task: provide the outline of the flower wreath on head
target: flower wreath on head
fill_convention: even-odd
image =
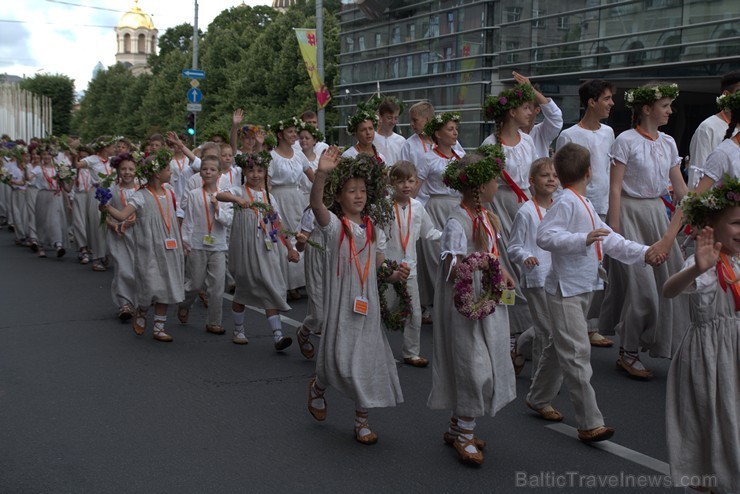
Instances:
[[[389,183],[387,168],[383,163],[364,153],[360,153],[354,158],[342,158],[336,168],[329,173],[326,180],[323,199],[326,206],[331,212],[341,218],[342,214],[340,206],[336,201],[336,195],[350,178],[361,178],[366,182],[366,188],[367,202],[361,214],[364,218],[368,216],[377,228],[384,228],[395,219],[393,205],[388,193]]]
[[[173,153],[165,147],[163,147],[158,150],[156,154],[151,154],[140,160],[136,170],[136,175],[139,179],[148,181],[149,179],[169,166],[173,158]]]
[[[719,109],[723,110],[736,111],[740,110],[740,91],[736,91],[735,93],[727,94],[717,97],[716,101]]]
[[[323,133],[314,126],[305,122],[301,122],[297,129],[299,132],[306,131],[310,133],[316,142],[324,142],[324,137]]]
[[[460,120],[460,114],[453,112],[443,112],[445,113],[438,114],[434,117],[424,126],[423,133],[431,138],[433,136],[435,131],[440,129],[444,127],[449,121],[453,121],[459,124]]]
[[[468,319],[479,320],[493,313],[501,300],[505,286],[499,261],[494,254],[482,252],[473,252],[460,262],[456,264],[456,270],[454,288],[454,304],[459,313]],[[474,275],[478,270],[481,274],[480,287],[481,292],[479,298],[475,299],[474,280]]]
[[[487,97],[482,108],[486,121],[494,120],[503,116],[508,110],[517,108],[527,102],[535,101],[535,93],[533,87],[528,84],[518,84],[512,88],[501,91],[498,95],[491,95]]]
[[[625,103],[628,108],[638,108],[644,105],[650,105],[663,98],[669,98],[674,100],[678,97],[679,93],[678,85],[674,83],[670,84],[664,84],[650,85],[631,89],[625,92]]]
[[[268,151],[260,151],[260,152],[248,154],[244,153],[236,155],[234,158],[236,165],[243,169],[250,168],[256,166],[268,170],[273,157]]]
[[[387,96],[380,94],[374,94],[367,102],[358,104],[358,106],[369,111],[377,113],[380,105],[386,100],[390,101],[399,107],[399,115],[403,114],[405,109],[406,105],[404,101],[394,96]]]
[[[100,136],[92,143],[88,145],[91,147],[94,153],[97,153],[103,149],[112,145],[116,143],[124,137],[122,136],[113,136],[115,137],[107,136]]]
[[[358,111],[347,119],[347,133],[353,136],[356,131],[359,124],[367,120],[371,121],[373,125],[374,129],[377,129],[379,121],[378,117],[376,112],[363,108],[358,106]]]
[[[250,132],[256,135],[258,132],[262,130],[260,126],[259,125],[251,124],[245,124],[238,129],[238,134],[239,136],[243,136]]]
[[[465,161],[457,160],[451,161],[446,167],[443,176],[443,183],[448,187],[461,192],[467,188],[476,188],[500,176],[505,164],[505,156],[500,144],[481,146],[474,152],[483,158],[473,162],[465,164]]]
[[[412,312],[411,298],[407,288],[407,281],[401,281],[392,284],[386,281],[400,267],[398,262],[386,259],[382,265],[377,270],[379,299],[381,318],[387,329],[391,331],[400,331],[404,330],[405,324]],[[397,310],[393,312],[389,310],[387,301],[385,296],[385,292],[390,284],[392,286],[399,300],[399,305]]]
[[[682,200],[679,205],[682,210],[686,223],[694,227],[702,228],[706,225],[709,217],[729,207],[740,206],[740,179],[725,175],[723,179],[712,188],[700,194],[693,192],[689,192]]]
[[[298,128],[301,122],[297,117],[294,116],[289,118],[278,121],[268,126],[268,130],[273,133],[277,136],[278,133],[282,132],[286,129],[293,127]]]

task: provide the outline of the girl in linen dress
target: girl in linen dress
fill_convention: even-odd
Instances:
[[[382,327],[375,266],[384,260],[382,254],[377,254],[377,245],[383,242],[382,228],[392,217],[392,206],[386,196],[388,181],[384,166],[379,166],[376,160],[366,155],[339,160],[339,150],[331,146],[321,157],[311,195],[310,203],[326,247],[326,269],[324,275],[324,325],[316,363],[316,375],[309,383],[308,408],[315,420],[326,420],[327,406],[324,396],[326,386],[332,386],[355,402],[355,439],[362,444],[375,444],[377,436],[368,423],[368,408],[395,406],[403,401],[394,358]],[[405,279],[409,273],[408,268],[403,267],[388,278],[390,282]]]
[[[286,286],[281,269],[285,252],[281,244],[287,245],[287,262],[296,263],[300,256],[289,241],[280,233],[280,211],[275,197],[266,192],[268,169],[272,158],[265,152],[250,155],[240,154],[235,159],[242,168],[246,183],[218,193],[216,197],[220,201],[233,203],[238,206],[234,214],[229,241],[229,270],[236,284],[232,307],[235,325],[232,341],[236,344],[247,344],[248,340],[244,333],[244,315],[245,305],[252,305],[265,310],[267,321],[272,331],[275,350],[280,351],[292,345],[292,338],[283,335],[280,314],[291,309],[285,301]]]
[[[362,109],[358,109],[357,113],[349,118],[347,122],[347,132],[355,137],[357,142],[352,146],[346,149],[341,157],[353,158],[362,153],[372,157],[379,162],[385,162],[385,157],[379,153],[376,147],[373,143],[378,123],[378,115],[374,112]]]
[[[113,262],[114,273],[111,288],[113,301],[118,307],[117,317],[123,321],[127,321],[133,317],[136,286],[134,271],[135,259],[135,246],[134,233],[135,215],[122,222],[117,221],[108,216],[106,222],[108,226],[107,237],[108,251]],[[130,153],[123,153],[111,159],[111,165],[117,174],[117,181],[111,187],[111,205],[117,209],[122,209],[126,207],[136,191],[135,177],[136,169],[135,159]]]
[[[493,415],[516,397],[514,372],[510,359],[507,343],[509,328],[508,315],[505,306],[498,306],[493,314],[478,320],[469,319],[460,314],[451,302],[454,298],[455,265],[473,252],[490,252],[498,257],[498,222],[482,205],[492,201],[498,187],[496,179],[501,169],[492,157],[473,153],[449,164],[445,176],[446,182],[464,195],[457,209],[450,212],[440,240],[443,262],[438,270],[434,304],[433,383],[427,404],[429,408],[452,411],[449,427],[443,437],[446,443],[453,444],[462,462],[481,465],[485,459],[481,450],[486,442],[474,437],[475,419],[485,415]],[[513,288],[514,281],[502,266],[502,275],[507,287]],[[459,179],[465,175],[464,183]]]
[[[38,242],[38,235],[36,225],[36,202],[39,190],[36,184],[36,177],[41,175],[41,164],[40,149],[37,143],[29,146],[29,150],[31,157],[31,161],[25,165],[25,174],[28,187],[26,197],[26,213],[28,224],[28,234],[31,250],[40,254],[40,250]]]
[[[301,122],[298,128],[298,141],[302,152],[309,162],[312,171],[315,173],[320,155],[316,150],[317,148],[316,144],[320,142],[323,146],[324,135],[314,126],[305,122]],[[305,196],[305,202],[308,203],[311,186],[311,182],[305,174],[301,181],[301,189]]]
[[[626,238],[649,246],[662,239],[669,226],[665,206],[661,198],[670,182],[678,202],[688,191],[680,170],[681,161],[673,138],[659,131],[659,127],[667,124],[672,111],[671,104],[678,95],[678,88],[675,84],[652,83],[626,92],[625,98],[633,113],[633,128],[617,136],[610,153],[613,163],[610,172],[610,192],[607,222],[612,229]],[[602,334],[619,334],[620,346],[617,366],[634,378],[647,379],[653,375],[639,359],[639,349],[647,349],[653,357],[671,358],[687,327],[688,307],[682,297],[671,301],[660,296],[660,288],[669,277],[681,269],[682,256],[674,236],[664,251],[670,254],[664,264],[655,268],[641,264],[627,265],[616,262],[609,263],[608,283],[605,290],[599,324]]]
[[[107,250],[106,241],[106,230],[100,223],[100,212],[98,208],[99,204],[94,195],[88,193],[87,220],[87,239],[93,260],[92,269],[99,272],[107,270],[105,259]],[[91,145],[95,154],[77,161],[77,169],[88,168],[94,184],[113,173],[109,163],[109,157],[113,154],[117,140],[116,138],[100,137]]]
[[[137,335],[142,335],[146,329],[146,316],[149,307],[153,304],[155,308],[153,335],[156,340],[164,342],[172,342],[172,337],[165,332],[168,305],[180,303],[184,298],[184,259],[180,232],[175,209],[175,195],[168,183],[171,175],[170,162],[173,155],[164,148],[154,154],[149,155],[139,167],[139,172],[146,180],[146,184],[133,194],[124,208],[120,210],[115,208],[109,203],[102,207],[115,219],[122,222],[136,215],[135,251],[136,313],[133,319],[133,329]]]
[[[696,170],[703,174],[696,188],[696,192],[702,192],[708,189],[723,178],[726,174],[732,177],[740,177],[740,125],[740,92],[724,95],[718,98],[718,106],[725,112],[730,112],[730,120],[723,141],[707,156],[706,163]]]
[[[39,250],[38,257],[46,257],[44,248],[52,248],[56,250],[57,258],[65,255],[65,248],[67,237],[67,221],[62,190],[71,191],[71,184],[65,184],[57,176],[57,170],[52,160],[51,150],[45,147],[40,149],[41,162],[40,173],[35,176],[35,184],[39,191],[36,202],[36,228],[38,236]]]
[[[272,159],[268,172],[270,179],[270,192],[274,196],[277,209],[281,212],[281,220],[285,229],[291,232],[298,232],[303,211],[306,206],[304,194],[301,193],[300,186],[304,173],[309,180],[313,181],[313,171],[308,160],[302,152],[297,152],[292,148],[297,139],[297,129],[300,125],[301,121],[294,116],[288,119],[279,121],[270,127],[277,137],[278,146],[270,152]],[[286,258],[281,258],[281,268],[288,291],[288,298],[293,300],[302,298],[297,288],[305,286],[305,273],[302,259],[294,263],[289,263]]]
[[[309,337],[311,333],[318,335],[322,334],[323,322],[323,309],[324,291],[323,282],[324,274],[328,269],[325,260],[325,251],[320,249],[324,247],[322,233],[316,224],[315,217],[312,209],[308,207],[304,212],[301,222],[301,231],[296,237],[296,249],[300,252],[304,252],[304,260],[306,279],[307,304],[306,315],[301,326],[297,330],[297,338],[302,355],[308,359],[312,359],[315,353],[315,349]],[[308,244],[309,239],[314,245]]]
[[[697,239],[695,254],[684,263],[684,269],[667,280],[662,293],[668,298],[683,292],[689,294],[691,324],[672,360],[667,382],[666,407],[666,432],[671,473],[676,484],[689,482],[712,492],[740,492],[740,366],[740,311],[740,288],[735,283],[740,267],[740,180],[728,178],[725,183],[700,195],[690,194],[682,203],[684,214],[691,225],[702,229]]]

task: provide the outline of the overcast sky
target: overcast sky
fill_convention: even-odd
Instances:
[[[0,16],[0,73],[30,77],[37,73],[64,74],[75,80],[77,92],[85,90],[96,64],[101,61],[105,68],[115,63],[116,43],[115,27],[122,16],[134,6],[134,0],[16,0],[12,2],[8,0]],[[152,17],[155,27],[162,35],[167,28],[184,23],[193,23],[195,0],[139,0],[139,7]],[[241,4],[242,0],[199,0],[199,27],[203,30],[222,11]],[[270,0],[244,0],[247,5],[272,5]]]

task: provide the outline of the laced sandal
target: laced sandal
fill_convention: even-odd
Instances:
[[[563,420],[563,415],[557,410],[549,404],[541,408],[537,408],[528,402],[525,402],[527,407],[539,414],[543,419],[548,421],[559,422]]]
[[[178,320],[179,320],[181,324],[187,324],[189,319],[189,309],[185,308],[179,308],[177,314]]]
[[[132,307],[129,305],[125,305],[119,309],[117,316],[117,318],[124,322],[129,320],[133,317],[134,313]]]
[[[170,342],[174,340],[170,335],[165,332],[163,323],[160,328],[162,329],[158,328],[159,323],[155,323],[153,336],[157,341],[164,342]]]
[[[521,373],[524,367],[526,360],[523,356],[518,354],[518,346],[516,342],[515,342],[514,346],[510,353],[514,369],[516,377]]]
[[[443,435],[443,439],[446,444],[452,445],[456,442],[461,430],[457,424],[457,418],[451,416],[450,425],[450,430],[446,431]],[[478,450],[485,449],[487,444],[485,440],[475,437],[474,436],[473,443]]]
[[[594,331],[589,333],[588,332],[590,345],[593,347],[611,347],[614,345],[614,341],[602,335],[598,331]]]
[[[242,345],[247,345],[249,342],[248,338],[246,337],[243,329],[241,330],[234,330],[232,338],[232,342],[235,344]]]
[[[220,335],[221,335],[225,333],[225,329],[223,326],[219,325],[206,325],[206,331],[213,334]]]
[[[292,345],[292,338],[284,336],[280,336],[278,340],[274,342],[274,347],[277,352],[281,351],[287,348]]]
[[[311,359],[314,357],[315,353],[314,345],[312,343],[308,335],[304,335],[301,331],[305,326],[300,326],[296,332],[296,338],[299,345],[300,351],[303,356],[307,359]]]
[[[92,270],[98,272],[102,272],[107,271],[107,269],[105,265],[99,260],[94,260],[92,266]]]
[[[316,379],[314,376],[309,383],[309,393],[307,406],[310,413],[316,421],[325,421],[327,414],[327,404],[324,397],[325,389],[320,389],[316,384]],[[321,400],[323,404],[323,408],[317,408],[313,406],[313,400]]]
[[[47,256],[44,250],[43,250],[39,248],[37,251],[38,252],[37,255],[39,258],[46,258]]]
[[[146,312],[137,309],[133,321],[132,325],[134,332],[138,335],[143,335],[146,329]]]
[[[617,368],[624,370],[631,376],[640,379],[648,379],[653,377],[652,372],[643,365],[639,358],[639,354],[625,351],[620,351],[619,359],[616,362]]]
[[[63,257],[66,253],[66,251],[62,245],[60,243],[56,248],[56,257],[59,258]]]
[[[364,412],[356,411],[355,422],[355,439],[362,444],[369,445],[377,443],[378,439],[377,435],[370,427],[368,420],[368,413]],[[362,431],[367,431],[363,435]]]
[[[482,452],[476,445],[472,430],[468,430],[460,429],[460,434],[456,439],[453,445],[463,463],[474,465],[482,465],[484,461],[484,457]],[[463,436],[468,435],[472,436],[469,440]],[[470,447],[474,450],[473,452],[469,451]]]

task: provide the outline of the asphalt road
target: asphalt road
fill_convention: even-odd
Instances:
[[[224,301],[226,336],[205,333],[205,310],[197,303],[187,326],[180,325],[171,307],[168,328],[175,341],[166,345],[152,339],[150,328],[144,337],[136,337],[128,325],[116,321],[110,294],[111,272],[96,273],[73,258],[38,260],[28,249],[12,246],[12,235],[3,229],[0,233],[0,301],[0,493],[99,493],[376,492],[670,492],[663,487],[632,488],[640,482],[663,482],[667,459],[664,422],[665,378],[669,362],[644,359],[657,376],[649,382],[633,381],[615,369],[616,349],[593,350],[594,386],[607,423],[618,429],[612,440],[594,448],[573,438],[573,409],[564,389],[554,403],[566,416],[564,432],[551,428],[523,405],[531,370],[529,362],[517,380],[518,398],[495,417],[479,418],[476,434],[488,441],[485,464],[480,469],[460,464],[453,449],[441,441],[449,415],[427,409],[425,402],[431,386],[431,368],[419,369],[400,364],[398,370],[406,402],[395,408],[371,410],[370,420],[380,439],[374,447],[358,444],[353,437],[353,403],[332,389],[327,392],[329,415],[326,423],[315,422],[306,410],[307,388],[314,364],[301,356],[295,344],[283,353],[275,353],[264,316],[248,311],[246,324],[250,345],[232,345],[229,302]],[[431,326],[423,327],[422,354],[431,355]],[[305,312],[305,301],[298,301],[286,316],[301,321]],[[400,356],[401,335],[389,334],[391,347]],[[295,331],[286,323],[286,334]]]

